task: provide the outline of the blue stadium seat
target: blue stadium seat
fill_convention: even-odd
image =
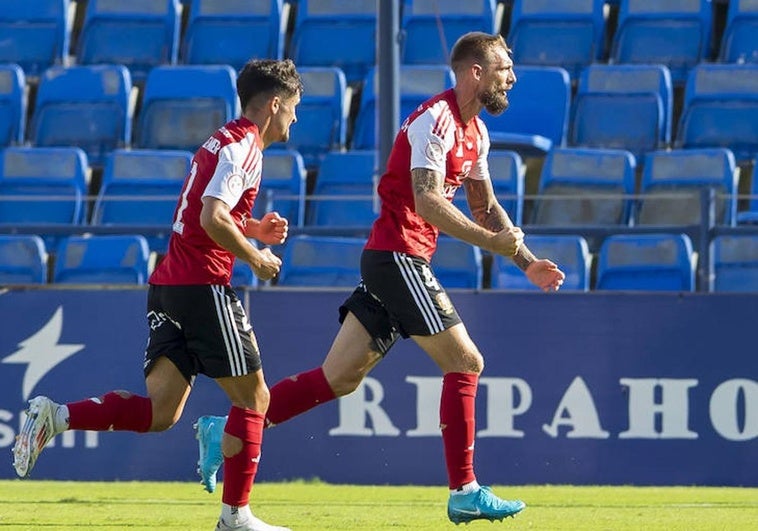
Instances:
[[[277,286],[336,287],[356,287],[360,280],[360,258],[366,240],[362,238],[332,237],[300,235],[290,238],[285,245],[282,260],[282,265],[278,278]]]
[[[515,225],[521,226],[523,217],[524,189],[526,167],[517,152],[501,150],[491,150],[488,159],[489,172],[494,192],[500,204],[504,208]],[[458,190],[453,203],[464,212],[470,212],[464,190]]]
[[[722,38],[719,56],[719,61],[729,63],[758,63],[758,2],[751,0],[731,0],[728,6],[726,25]]]
[[[47,255],[44,242],[38,235],[0,235],[0,286],[31,284],[45,284],[47,280]]]
[[[180,3],[176,0],[87,0],[83,26],[79,35],[76,55],[79,64],[122,64],[128,68],[135,83],[142,85],[151,68],[159,65],[176,64],[177,59],[180,29]]]
[[[21,65],[27,77],[37,77],[50,66],[64,64],[68,54],[70,41],[69,14],[70,0],[35,0],[31,1],[13,0],[0,0],[0,53],[0,63],[15,63]]]
[[[596,290],[661,291],[694,291],[695,285],[694,271],[695,267],[691,240],[684,234],[616,234],[606,238],[601,247],[598,256]]]
[[[146,284],[149,276],[149,248],[146,239],[140,235],[110,235],[106,236],[70,236],[62,240],[57,250],[54,269],[53,282],[60,284]]]
[[[437,244],[437,249],[432,258],[431,264],[435,275],[444,288],[482,289],[483,277],[483,270],[482,253],[479,248],[457,239],[440,235]]]
[[[758,236],[754,234],[741,234],[739,235],[717,235],[711,242],[710,246],[709,291],[714,292],[758,292]]]
[[[186,29],[182,38],[182,62],[189,64],[229,64],[238,72],[250,58],[260,58],[283,59],[284,41],[289,4],[285,10],[283,0],[192,0],[189,5],[189,15]]]
[[[309,225],[318,226],[370,226],[379,213],[374,207],[374,179],[377,169],[376,150],[354,151],[344,152],[331,152],[326,155],[318,172],[309,209]]]
[[[26,77],[20,66],[16,64],[0,64],[0,146],[17,145],[24,143],[25,128],[27,116],[27,101],[25,85]]]
[[[41,77],[30,127],[29,139],[32,144],[39,147],[62,146],[78,146],[87,153],[89,164],[102,167],[108,154],[115,149],[127,147],[130,140],[134,106],[129,101],[132,85],[128,70],[122,65],[99,65],[95,66],[51,67]]]
[[[171,229],[172,218],[185,178],[189,172],[192,153],[187,151],[155,150],[117,150],[110,155],[106,163],[99,192],[95,202],[91,221],[92,225],[161,226],[167,227],[165,233],[147,236],[151,250],[165,252]]]
[[[750,197],[748,198],[747,209],[742,211],[737,212],[736,217],[737,224],[758,224],[758,174],[755,177],[751,179],[751,184],[749,192]],[[754,160],[752,164],[753,169],[754,168],[758,167],[758,160]]]
[[[518,151],[521,156],[543,157],[551,148],[566,146],[571,99],[571,85],[568,71],[559,67],[521,66],[517,64],[515,70],[517,81],[509,93],[510,107],[499,116],[493,116],[486,112],[479,113],[487,127],[493,148]]]
[[[236,73],[229,65],[184,65],[180,66],[158,66],[150,71],[145,86],[141,109],[135,120],[135,147],[151,149],[168,149],[196,151],[214,131],[240,114],[239,103],[236,91]]]
[[[0,201],[0,224],[7,224],[16,226],[20,224],[43,224],[78,225],[84,221],[86,214],[86,205],[84,199],[87,194],[89,171],[86,154],[77,147],[57,148],[10,147],[0,151],[0,196],[18,196],[18,199]]]
[[[299,227],[304,224],[305,216],[306,170],[302,156],[297,151],[286,149],[278,149],[270,148],[265,151],[259,192],[253,208],[253,217],[259,219],[267,212],[276,211],[283,217],[288,219],[289,224]]]
[[[357,0],[334,2],[326,2],[318,0],[298,0],[294,26],[288,54],[299,67],[312,66],[337,66],[344,72],[348,83],[352,84],[361,82],[367,74],[369,68],[375,64],[376,44],[377,0]]]
[[[576,146],[629,150],[638,158],[646,152],[669,146],[671,138],[671,123],[673,92],[669,71],[666,67],[658,65],[593,65],[582,71],[573,107],[570,143]]]
[[[758,64],[733,65],[729,64],[699,64],[691,73],[685,89],[684,105],[674,147],[685,148],[722,147],[730,149],[739,163],[753,159],[758,152],[758,71]]]
[[[692,225],[701,223],[701,202],[700,191],[704,188],[712,188],[715,192],[715,220],[717,224],[734,225],[736,213],[738,174],[733,154],[726,149],[721,148],[661,151],[649,153],[646,157],[642,177],[637,212],[635,216],[635,225]]]
[[[672,81],[676,84],[685,83],[689,69],[709,57],[711,42],[712,9],[710,0],[669,0],[665,2],[658,0],[621,0],[618,18],[618,25],[614,35],[610,59],[613,63],[661,64],[667,66],[671,72]]]
[[[449,65],[449,54],[458,38],[469,31],[479,31],[491,34],[499,33],[499,20],[496,16],[496,2],[492,0],[468,0],[464,2],[457,0],[403,0],[402,11],[401,29],[404,33],[402,42],[401,61],[405,64],[438,64]]]
[[[349,112],[349,104],[347,98],[347,86],[344,73],[336,67],[303,67],[298,69],[304,86],[304,91],[297,109],[297,121],[291,128],[287,147],[296,150],[302,155],[307,168],[316,170],[326,153],[330,151],[344,149],[346,145],[347,119]]]
[[[573,79],[577,77],[581,69],[600,57],[603,53],[604,31],[603,0],[514,0],[511,16],[511,24],[507,41],[513,50],[514,62],[518,65],[549,66],[557,66],[565,68]]]
[[[453,87],[455,83],[454,75],[451,69],[444,65],[401,65],[399,74],[400,118],[401,122],[423,102],[440,92]],[[364,82],[352,139],[352,149],[364,150],[377,148],[377,122],[376,118],[378,87],[376,68],[371,68]]]
[[[590,272],[592,260],[587,241],[583,237],[576,235],[542,235],[532,234],[525,237],[525,243],[535,256],[548,259],[556,263],[566,276],[560,291],[588,291],[590,287]],[[536,291],[540,289],[529,281],[523,271],[516,266],[511,259],[500,255],[493,255],[491,282],[492,289],[522,290]]]
[[[620,150],[574,148],[558,148],[549,153],[542,167],[538,193],[533,214],[533,223],[540,225],[564,226],[571,225],[628,225],[631,211],[632,197],[635,191],[635,172],[636,160],[630,152]]]

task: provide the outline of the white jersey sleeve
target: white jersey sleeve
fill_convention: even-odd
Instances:
[[[451,111],[445,102],[438,102],[417,117],[408,125],[407,134],[411,152],[411,170],[417,168],[424,168],[446,173],[446,167],[447,153],[454,147],[455,123]]]
[[[210,196],[221,200],[231,208],[237,205],[243,193],[254,186],[261,179],[262,165],[262,153],[255,143],[252,135],[248,135],[243,140],[228,144],[219,150],[217,163],[214,173],[208,183],[202,197]]]
[[[488,156],[490,148],[490,141],[487,128],[481,119],[477,117],[479,131],[481,135],[479,140],[478,151],[478,157],[476,161],[468,175],[468,178],[478,180],[490,179],[490,176],[488,164]]]

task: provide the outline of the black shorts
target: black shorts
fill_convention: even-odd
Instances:
[[[184,286],[150,285],[148,293],[147,316],[150,329],[148,343],[145,354],[144,371],[146,377],[159,356],[165,356],[173,362],[190,384],[198,373],[214,378],[243,375],[255,372],[261,368],[261,358],[254,334],[243,307],[235,292],[229,286],[211,285],[194,285]]]
[[[364,250],[361,259],[362,282],[340,308],[341,322],[348,310],[354,314],[374,339],[380,352],[384,355],[399,337],[407,338],[412,335],[427,336],[439,333],[461,322],[459,315],[444,289],[435,277],[430,265],[426,260],[405,253],[382,251]]]

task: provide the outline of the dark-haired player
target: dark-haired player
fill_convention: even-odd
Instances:
[[[180,419],[197,373],[213,378],[229,397],[231,405],[223,436],[224,488],[218,530],[268,531],[286,529],[266,524],[252,514],[248,501],[259,461],[265,414],[269,404],[269,391],[265,382],[257,343],[244,309],[229,283],[235,258],[248,263],[258,277],[265,281],[278,273],[281,262],[268,248],[258,249],[246,239],[253,238],[264,244],[281,244],[287,236],[287,221],[275,213],[267,213],[260,221],[249,217],[259,188],[264,149],[272,143],[287,141],[303,89],[300,77],[291,61],[251,60],[237,75],[237,90],[243,115],[219,128],[195,153],[174,214],[173,229],[167,254],[150,277],[147,310],[150,333],[144,362],[147,396],[140,396],[124,391],[111,391],[99,397],[62,405],[42,396],[31,399],[26,420],[13,450],[15,468],[19,476],[27,477],[42,450],[53,436],[66,430],[121,430],[143,432],[167,430]]]

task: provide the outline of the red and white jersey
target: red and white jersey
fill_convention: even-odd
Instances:
[[[203,196],[217,197],[229,206],[231,215],[240,231],[244,233],[244,226],[251,213],[254,201],[258,193],[262,169],[262,142],[256,125],[243,117],[228,123],[215,132],[194,155],[189,174],[185,181],[174,215],[173,224],[167,254],[150,277],[150,284],[169,285],[229,285],[235,256],[212,240],[200,224]]]
[[[444,195],[450,202],[464,179],[490,179],[487,159],[490,143],[486,127],[480,118],[476,117],[467,124],[462,122],[454,91],[450,89],[424,102],[404,122],[395,139],[387,164],[387,169],[379,181],[378,192],[381,202],[381,213],[374,223],[365,249],[402,252],[430,260],[436,248],[439,229],[427,222],[415,212],[415,205],[411,179],[411,169],[426,168],[444,173]]]

